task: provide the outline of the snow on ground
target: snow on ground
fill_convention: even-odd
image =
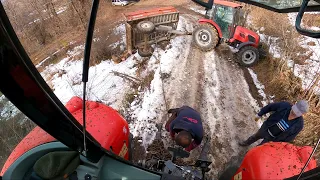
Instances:
[[[302,87],[306,90],[315,79],[313,78],[317,75],[316,74],[320,73],[320,42],[318,39],[312,38],[305,36],[301,36],[297,38],[301,39],[300,40],[300,46],[308,50],[307,54],[312,53],[311,58],[307,59],[304,65],[299,65],[297,64],[295,65],[294,74],[302,79]],[[274,37],[268,36],[259,31],[256,33],[258,33],[260,37],[262,42],[264,42],[269,45],[269,53],[270,53],[276,58],[280,58],[282,57],[281,52],[281,50],[278,44],[279,39],[278,37]],[[291,25],[294,27],[297,14],[298,13],[289,13],[288,15],[288,19]],[[288,65],[289,67],[293,67],[292,60],[286,60],[288,61]],[[315,30],[318,30],[318,27],[309,27]],[[318,88],[314,89],[318,92],[320,92],[320,88]]]
[[[142,141],[145,148],[147,145],[151,144],[155,137],[157,130],[155,126],[158,121],[159,123],[158,117],[161,117],[161,113],[165,112],[165,103],[162,88],[162,84],[160,70],[161,63],[157,65],[152,62],[157,60],[154,55],[150,60],[152,65],[150,67],[150,62],[148,69],[152,69],[156,68],[154,76],[150,86],[150,90],[143,91],[140,95],[143,102],[138,102],[140,98],[137,99],[131,104],[132,118],[136,120],[130,124],[130,130],[133,135],[142,137]],[[162,57],[160,61],[163,61]]]
[[[305,65],[296,65],[294,72],[294,74],[302,79],[302,87],[305,89],[309,88],[312,83],[315,79],[314,78],[319,72],[320,74],[320,43],[319,39],[311,38],[306,36],[302,36],[298,38],[302,40],[300,40],[300,46],[301,46],[309,51],[306,53],[312,53],[312,54],[310,58],[306,60]],[[292,26],[295,26],[295,22],[297,14],[298,13],[289,13],[288,16],[289,21]],[[317,30],[319,31],[319,27],[310,27],[310,29]],[[317,86],[319,87],[314,89],[319,93],[320,93],[320,86]],[[311,12],[313,13],[308,13],[311,14],[318,14],[320,13]]]
[[[295,26],[296,18],[298,13],[288,13],[288,18],[291,25]],[[318,12],[306,12],[303,14],[316,14],[320,15],[320,13]]]
[[[102,61],[100,64],[90,67],[89,72],[89,80],[87,84],[87,92],[88,100],[101,101],[107,104],[116,109],[120,108],[123,98],[127,91],[131,87],[123,79],[113,74],[112,71],[123,73],[128,75],[135,76],[135,72],[136,68],[133,68],[134,64],[133,57],[135,56],[131,56],[131,57],[122,63],[116,64],[112,61]],[[41,74],[47,82],[51,82],[54,92],[61,101],[65,103],[72,97],[76,95],[81,97],[82,95],[83,86],[81,82],[82,76],[82,60],[78,60],[70,61],[70,58],[74,57],[74,55],[80,53],[77,51],[73,51],[73,55],[67,57],[63,59],[58,63],[49,65],[45,69]]]
[[[120,35],[120,40],[119,40],[116,42],[109,45],[109,47],[112,47],[113,49],[120,45],[121,45],[123,46],[119,49],[123,50],[124,48],[123,44],[126,42],[126,31],[125,24],[121,24],[119,25],[115,28],[113,32],[115,36],[116,35]]]
[[[248,68],[247,68],[252,78],[255,85],[258,90],[259,95],[263,98],[263,101],[261,101],[264,107],[265,106],[268,104],[267,101],[267,97],[264,91],[264,87],[265,88],[263,84],[262,86],[262,83],[258,80],[257,75],[252,69]]]
[[[60,14],[67,10],[68,7],[67,6],[63,6],[63,7],[58,8],[56,12],[58,14]]]
[[[0,102],[1,106],[0,111],[0,118],[1,118],[0,120],[9,119],[7,118],[12,117],[19,113],[19,111],[7,98],[3,95],[1,96],[0,97]]]
[[[312,53],[312,55],[310,58],[306,60],[305,65],[296,65],[296,66],[294,74],[302,79],[302,87],[305,89],[309,88],[312,83],[315,79],[316,75],[320,73],[320,40],[308,37],[303,37],[303,40],[302,40],[300,45],[305,48],[309,50],[308,51]],[[317,86],[319,87],[314,89],[319,93],[320,93],[320,86]],[[312,42],[315,45],[307,45]]]
[[[50,60],[50,56],[47,57],[38,64],[37,63],[36,68],[38,68],[42,66],[49,58]]]
[[[182,51],[185,49],[189,49],[185,46],[190,46],[190,44],[186,43],[186,36],[182,36],[171,40],[171,48],[164,51],[158,48],[156,48],[154,55],[150,58],[147,69],[155,71],[154,78],[151,83],[150,89],[142,93],[142,102],[140,103],[136,102],[141,98],[137,98],[132,104],[131,109],[131,117],[136,120],[130,124],[130,128],[131,132],[134,136],[138,136],[142,137],[143,146],[146,147],[154,140],[157,130],[155,126],[156,124],[165,121],[160,117],[165,117],[166,111],[166,107],[163,93],[161,76],[164,74],[170,74],[175,65],[176,62],[180,62],[179,56],[177,53]],[[180,18],[177,29],[183,29],[186,25],[183,17]],[[180,58],[184,58],[181,55]],[[166,97],[167,100],[170,97]],[[164,90],[167,91],[167,89]]]
[[[196,5],[189,5],[189,9],[200,14],[205,15],[206,13],[206,9],[205,11],[204,7]]]
[[[127,60],[117,64],[110,60],[105,60],[89,69],[89,81],[87,84],[87,94],[88,100],[99,101],[109,105],[114,108],[117,109],[121,108],[124,97],[130,88],[130,83],[126,81],[122,78],[114,75],[112,71],[126,74],[133,77],[136,76],[135,60],[138,55],[132,55]],[[82,97],[83,86],[82,83],[82,59],[75,59],[78,55],[82,53],[84,49],[84,45],[79,45],[68,51],[65,58],[63,58],[58,64],[51,64],[45,68],[41,74],[45,80],[49,83],[57,97],[64,103],[65,103],[72,97],[76,95]],[[124,43],[125,37],[125,24],[121,24],[113,30],[113,34],[121,36],[120,40],[115,43],[117,44]],[[43,63],[49,59],[49,56],[37,65],[39,68]],[[60,51],[60,50],[54,53],[54,54]]]
[[[266,43],[269,47],[269,53],[270,53],[276,58],[280,58],[281,56],[281,49],[278,44],[279,39],[278,37],[274,37],[266,35],[258,31],[257,33],[260,37],[261,42],[262,42]]]

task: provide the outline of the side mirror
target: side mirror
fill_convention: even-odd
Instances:
[[[320,31],[311,30],[305,29],[302,28],[301,25],[302,18],[307,7],[310,0],[303,0],[303,1],[298,14],[296,18],[295,26],[297,31],[301,34],[307,36],[315,38],[320,38]]]

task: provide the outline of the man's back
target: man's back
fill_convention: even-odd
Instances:
[[[174,131],[184,130],[190,132],[196,142],[200,144],[202,140],[203,136],[203,128],[201,119],[200,115],[197,111],[192,108],[187,106],[184,106],[180,108],[177,113],[177,116],[170,125],[170,129],[171,129]]]

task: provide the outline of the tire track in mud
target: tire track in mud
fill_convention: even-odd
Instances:
[[[169,79],[164,79],[165,92],[168,103],[170,108],[180,107],[184,105],[190,106],[200,112],[203,94],[204,63],[203,62],[205,57],[203,52],[193,46],[192,41],[192,36],[187,36],[185,43],[185,49],[179,53],[179,57],[175,59],[175,64],[171,72]],[[197,22],[197,16],[193,16],[184,14],[180,20],[184,21],[183,24],[188,24],[185,28],[192,32],[194,26]],[[195,161],[198,157],[200,153],[201,148],[197,148],[191,152],[190,158],[185,159],[185,162],[190,162]],[[162,140],[165,142],[165,146],[173,145],[174,143],[170,138],[166,138]],[[168,116],[166,115],[162,117],[162,123],[166,123]],[[168,137],[169,134],[163,133],[163,137]],[[209,128],[204,127],[205,131],[209,131]]]
[[[203,65],[204,54],[200,50],[193,48],[192,43],[192,37],[187,35],[185,43],[185,49],[181,52],[179,54],[174,63],[169,79],[164,79],[165,92],[168,103],[170,108],[180,107],[184,105],[187,105],[199,110],[200,105],[202,96],[202,79],[204,74]],[[184,15],[179,19],[185,22],[182,24],[187,24],[187,27],[183,27],[189,31],[193,31],[193,25],[197,22],[196,18],[188,15]]]
[[[223,46],[219,46],[215,51],[206,53],[205,64],[205,77],[204,94],[201,112],[207,122],[205,124],[209,126],[211,131],[211,158],[213,162],[210,172],[213,178],[217,178],[230,162],[236,159],[242,159],[248,148],[239,147],[237,143],[241,140],[245,139],[257,130],[257,125],[252,119],[254,116],[254,100],[249,92],[248,86],[244,78],[243,73],[236,63],[232,61],[233,55],[227,47],[227,49]]]

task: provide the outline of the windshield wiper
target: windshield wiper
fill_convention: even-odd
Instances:
[[[91,12],[88,27],[86,40],[84,53],[83,68],[82,80],[83,84],[83,126],[84,146],[84,151],[85,155],[87,151],[86,142],[86,104],[85,106],[86,99],[86,83],[88,82],[89,68],[90,57],[92,41],[93,37],[95,23],[98,9],[99,4],[99,0],[93,0]]]

